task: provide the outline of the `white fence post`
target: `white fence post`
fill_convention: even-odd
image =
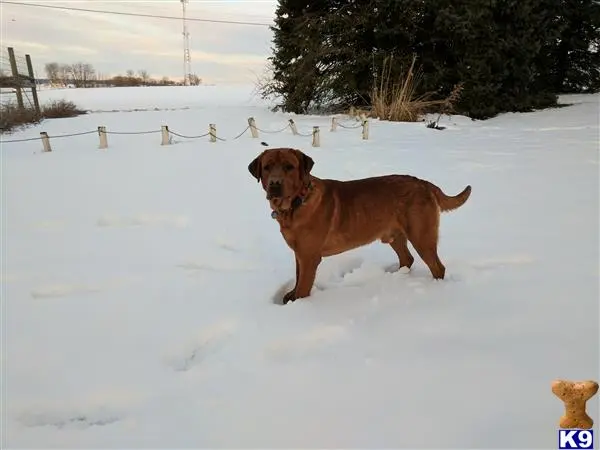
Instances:
[[[104,149],[108,148],[106,129],[106,127],[104,126],[100,126],[98,127],[99,141],[99,149]]]
[[[296,125],[293,119],[289,119],[289,123],[291,130],[292,128],[293,135],[298,135],[298,133]]]
[[[335,117],[332,117],[331,126],[331,132],[335,132],[337,128],[337,121]]]
[[[215,138],[217,137],[216,132],[216,125],[214,124],[209,124],[209,130],[210,142],[216,142],[217,139]]]
[[[46,152],[51,152],[52,150],[49,137],[47,133],[48,132],[40,132],[42,142],[43,146],[43,151]]]
[[[167,125],[162,125],[161,128],[161,137],[162,135],[161,141],[161,145],[168,145],[171,143],[170,140],[170,136],[169,132],[168,127]]]
[[[248,118],[248,122],[251,132],[253,138],[258,138],[259,136],[258,131],[256,127],[255,119],[253,117],[249,117],[251,118]]]
[[[312,138],[313,136],[312,142],[312,146],[315,147],[320,147],[320,135],[319,126],[314,126],[313,129],[313,133]]]
[[[367,119],[364,119],[362,123],[362,139],[365,140],[369,139],[369,123]]]

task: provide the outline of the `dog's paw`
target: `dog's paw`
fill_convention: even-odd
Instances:
[[[295,301],[296,297],[295,289],[292,289],[292,290],[288,292],[283,296],[282,301],[282,302],[284,305],[291,301]]]

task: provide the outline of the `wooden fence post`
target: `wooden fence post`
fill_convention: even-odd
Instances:
[[[291,130],[292,128],[293,135],[298,135],[298,133],[296,125],[293,119],[289,119],[289,123]]]
[[[40,107],[37,92],[37,87],[31,59],[30,54],[25,54],[29,77],[31,81],[32,85],[31,87],[33,100],[35,109],[38,115],[40,112]]]
[[[8,51],[10,64],[12,75],[13,80],[16,93],[17,102],[19,109],[24,109],[23,99],[18,71],[14,50],[12,47],[8,47]]]
[[[217,137],[216,132],[216,125],[214,124],[209,124],[209,132],[210,142],[216,142],[217,139],[215,138]]]
[[[48,132],[40,132],[42,142],[43,146],[43,152],[51,152],[52,150],[49,137],[47,133]]]
[[[104,149],[108,148],[106,129],[106,127],[104,126],[99,126],[98,129],[99,139],[100,143],[99,145],[99,149]]]
[[[337,121],[335,117],[332,117],[331,126],[331,130],[329,131],[335,132],[337,128]]]
[[[313,136],[312,142],[312,146],[315,147],[320,147],[320,135],[319,126],[315,126],[313,127],[313,131],[312,138]]]
[[[161,145],[168,145],[171,143],[170,138],[170,134],[167,125],[162,125],[161,128]]]
[[[365,140],[369,139],[369,123],[367,119],[364,119],[362,123],[362,139]]]
[[[251,118],[248,118],[248,122],[251,132],[253,138],[258,138],[259,136],[258,131],[256,127],[255,119],[253,117],[249,117]]]

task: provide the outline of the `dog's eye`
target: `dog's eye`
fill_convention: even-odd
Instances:
[[[290,164],[285,164],[284,167],[284,171],[290,171],[294,169],[294,166]]]
[[[264,166],[263,169],[263,170],[268,171],[273,167],[269,164],[268,164]]]

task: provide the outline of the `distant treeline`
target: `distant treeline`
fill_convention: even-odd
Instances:
[[[56,62],[52,62],[45,65],[45,70],[48,83],[53,86],[69,86],[86,88],[91,87],[114,87],[137,86],[168,86],[181,85],[184,83],[174,81],[165,76],[159,79],[152,78],[146,70],[141,70],[137,71],[129,70],[123,75],[108,77],[99,72],[89,63],[78,62],[73,64],[60,64]],[[190,85],[199,85],[203,82],[197,75],[191,74],[190,79]]]

